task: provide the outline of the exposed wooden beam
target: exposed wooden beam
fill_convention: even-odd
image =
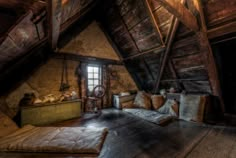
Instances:
[[[49,42],[53,50],[55,50],[57,48],[57,44],[59,37],[60,32],[61,16],[62,4],[62,0],[47,0],[48,6],[47,5],[48,19],[48,34]]]
[[[163,37],[161,33],[158,25],[157,20],[154,15],[150,5],[149,0],[145,0],[148,11],[151,17],[151,19],[159,35],[159,37],[161,41],[162,45],[166,45],[165,44],[163,40]]]
[[[226,24],[225,25],[214,28],[207,31],[208,38],[211,39],[222,36],[228,34],[236,32],[236,21],[233,21],[233,22]]]
[[[64,59],[64,57],[65,55],[67,60],[77,61],[88,62],[100,64],[111,65],[123,65],[123,62],[116,60],[101,58],[99,58],[91,56],[85,56],[81,55],[71,54],[65,52],[62,52],[58,53],[54,53],[53,56],[54,57],[58,59]]]
[[[199,28],[197,20],[195,16],[181,3],[180,2],[179,0],[154,0],[156,1],[165,8],[172,14],[180,21],[190,29],[196,32],[200,29]],[[182,2],[184,2],[183,0]]]
[[[82,12],[79,12],[74,15],[67,20],[67,21],[62,24],[61,23],[60,31],[63,32],[70,26],[74,23],[79,19],[82,17],[84,17],[87,13],[90,14],[87,12],[91,12],[91,10],[93,10],[97,4],[98,4],[99,0],[94,0],[96,1],[87,6],[87,7],[91,9],[86,9]]]
[[[167,63],[169,54],[171,50],[171,45],[172,47],[173,42],[177,29],[179,25],[179,20],[175,18],[175,20],[173,22],[171,28],[172,26],[172,29],[169,40],[167,44],[167,45],[166,49],[164,53],[163,60],[162,59],[160,69],[159,76],[157,78],[156,83],[155,81],[154,93],[157,93],[159,89],[159,85],[161,80],[161,78],[163,74],[166,63]]]
[[[195,4],[200,16],[201,22],[201,29],[199,33],[198,32],[200,47],[200,52],[202,52],[205,57],[206,60],[205,61],[206,68],[208,69],[208,74],[211,87],[213,95],[218,96],[220,100],[221,104],[222,112],[224,112],[225,111],[224,104],[221,92],[220,83],[218,77],[219,76],[218,73],[216,65],[215,60],[207,35],[207,28],[204,15],[203,8],[201,0],[195,0]]]
[[[164,50],[165,50],[165,45],[164,47],[163,45],[158,47],[142,52],[141,52],[137,54],[129,56],[123,59],[124,60],[126,60],[138,57],[146,54],[153,53],[155,51],[156,52],[160,52]]]
[[[169,67],[172,74],[174,78],[177,82],[178,89],[179,89],[183,90],[184,88],[184,87],[181,82],[182,81],[178,80],[179,78],[174,67],[171,59],[169,59],[168,64]]]

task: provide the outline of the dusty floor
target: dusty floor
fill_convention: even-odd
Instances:
[[[214,126],[203,125],[182,121],[174,121],[164,126],[160,126],[140,119],[127,113],[114,109],[107,109],[102,111],[102,115],[87,114],[81,119],[75,119],[55,124],[52,126],[76,126],[99,127],[106,127],[110,130],[108,134],[99,157],[104,158],[172,158],[176,157],[181,158],[185,157],[190,158],[236,158],[236,128],[232,127]],[[8,153],[0,155],[0,157],[14,157],[19,158],[32,157],[36,158],[37,157],[43,158],[50,157],[64,157],[68,158],[79,157],[75,155],[44,154],[30,154]]]

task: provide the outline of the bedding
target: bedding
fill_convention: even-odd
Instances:
[[[173,119],[173,116],[165,114],[162,114],[156,111],[151,110],[141,109],[135,108],[137,109],[122,109],[127,112],[143,119],[159,125],[163,124]]]
[[[98,128],[76,127],[37,127],[28,125],[0,139],[0,151],[13,152],[38,152],[67,153],[90,154],[98,154],[100,151],[107,133],[107,128]]]

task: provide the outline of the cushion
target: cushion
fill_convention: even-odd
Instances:
[[[121,103],[122,108],[134,108],[135,107],[132,100],[130,101]]]
[[[185,120],[189,121],[202,122],[203,120],[205,106],[206,100],[206,96],[192,95],[181,95],[180,100],[179,118]]]
[[[156,110],[160,108],[164,103],[164,97],[161,95],[152,95],[151,98],[152,106],[154,110]]]
[[[148,121],[156,124],[161,125],[166,123],[170,121],[173,117],[169,115],[159,113],[159,112],[153,110],[149,110],[137,108],[134,108],[130,109],[122,109],[125,111],[131,114]]]
[[[168,114],[172,116],[176,116],[177,118],[178,114],[178,109],[177,111],[178,106],[177,102],[175,100],[167,99],[163,106],[157,110],[159,112],[163,114]]]
[[[135,106],[141,108],[147,109],[151,109],[151,99],[147,93],[143,91],[139,91],[136,96],[134,102]]]
[[[11,133],[16,132],[14,131],[18,130],[18,128],[16,124],[6,115],[0,111],[0,123],[1,121],[0,126],[0,138],[10,134]]]

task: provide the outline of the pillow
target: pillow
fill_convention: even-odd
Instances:
[[[165,103],[162,107],[157,110],[159,112],[163,114],[168,114],[172,116],[176,116],[177,118],[178,114],[178,112],[177,108],[178,110],[178,105],[176,101],[175,100],[167,99]]]
[[[132,100],[130,101],[121,103],[122,108],[135,108],[135,107]]]
[[[156,110],[160,108],[164,103],[164,97],[161,95],[152,95],[151,98],[152,106],[154,110]]]
[[[205,106],[206,100],[206,96],[192,95],[181,95],[180,100],[180,107],[179,111],[180,119],[186,120],[189,121],[202,122],[203,120]]]
[[[136,96],[134,101],[134,105],[137,107],[147,109],[151,109],[151,99],[148,94],[143,91],[139,91]]]
[[[16,124],[6,115],[0,111],[0,123],[1,121],[0,126],[0,138],[6,136],[11,133],[15,132],[18,128]]]

